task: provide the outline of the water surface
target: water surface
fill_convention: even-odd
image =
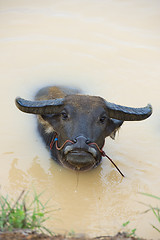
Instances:
[[[7,193],[15,199],[23,189],[29,189],[33,186],[40,192],[46,190],[42,198],[44,202],[51,198],[50,205],[59,210],[54,213],[53,219],[49,221],[47,226],[57,233],[66,233],[72,230],[78,233],[85,233],[90,236],[111,235],[122,229],[123,222],[130,221],[130,229],[137,228],[137,236],[158,239],[159,235],[149,224],[158,224],[152,213],[142,214],[146,207],[138,202],[150,203],[154,206],[158,204],[155,200],[142,196],[137,192],[146,192],[160,196],[160,102],[159,98],[160,84],[160,2],[155,0],[151,1],[147,0],[123,1],[74,0],[62,1],[52,0],[41,1],[8,0],[0,2],[0,64],[1,88],[0,149],[0,177],[1,193]],[[81,88],[84,93],[100,96],[111,102],[134,107],[141,107],[149,103],[153,104],[154,114],[148,119],[141,122],[125,122],[115,140],[107,139],[104,149],[126,176],[124,180],[105,157],[100,167],[90,172],[79,174],[78,183],[76,174],[57,165],[50,159],[50,155],[38,135],[35,116],[22,113],[15,107],[14,100],[17,95],[27,99],[32,99],[37,90],[43,86],[55,84]]]

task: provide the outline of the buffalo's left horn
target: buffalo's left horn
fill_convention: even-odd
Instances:
[[[44,114],[55,114],[60,111],[60,106],[62,106],[65,99],[61,98],[49,100],[37,101],[29,101],[18,97],[15,101],[16,105],[18,108],[20,110],[27,113],[43,115]]]
[[[110,118],[114,118],[119,120],[128,121],[136,121],[143,120],[149,117],[152,113],[152,107],[149,103],[146,107],[139,108],[135,108],[123,106],[112,103],[105,101],[106,105],[106,109],[108,114]]]

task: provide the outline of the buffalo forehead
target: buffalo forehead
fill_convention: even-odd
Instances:
[[[104,107],[105,104],[103,99],[100,97],[84,95],[70,95],[72,96],[67,96],[66,99],[65,104],[73,106],[73,107],[79,111],[84,111],[82,112],[86,111],[89,112],[95,110],[99,108]]]

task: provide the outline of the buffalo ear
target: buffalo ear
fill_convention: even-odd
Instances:
[[[114,119],[110,119],[109,122],[109,124],[107,128],[107,136],[110,136],[114,141],[116,134],[116,133],[119,129],[123,123],[123,121],[121,120]]]
[[[118,129],[114,130],[110,135],[110,136],[114,141],[115,139],[116,134],[118,130]]]

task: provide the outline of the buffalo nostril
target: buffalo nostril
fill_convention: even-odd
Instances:
[[[85,142],[87,144],[91,143],[91,141],[87,139]]]
[[[73,141],[72,139],[73,143],[77,143],[77,139],[73,139]]]

